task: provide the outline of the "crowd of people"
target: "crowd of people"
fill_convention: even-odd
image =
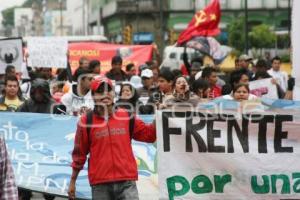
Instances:
[[[185,61],[180,69],[172,70],[166,66],[159,66],[160,62],[152,61],[136,66],[132,63],[123,67],[123,59],[119,56],[114,56],[111,61],[111,70],[105,73],[101,71],[101,62],[97,60],[90,60],[84,57],[79,60],[79,66],[72,75],[70,68],[64,69],[59,69],[54,73],[52,68],[37,68],[25,65],[26,73],[18,74],[14,66],[8,65],[4,74],[0,78],[0,86],[1,90],[0,101],[0,111],[19,112],[48,113],[63,114],[78,116],[84,116],[85,123],[87,123],[87,116],[90,111],[96,110],[99,116],[102,112],[100,104],[109,107],[109,112],[116,112],[119,116],[124,114],[120,110],[139,115],[148,114],[154,114],[157,109],[165,109],[177,107],[196,107],[200,104],[209,102],[216,99],[224,99],[239,102],[250,100],[259,100],[259,96],[250,93],[249,85],[250,81],[272,78],[272,84],[276,85],[278,97],[282,99],[292,99],[293,88],[296,81],[280,68],[281,60],[278,56],[269,61],[262,59],[255,62],[249,55],[242,55],[235,61],[235,69],[229,74],[223,74],[217,66],[205,66],[201,58],[193,58],[191,62]],[[76,178],[86,159],[86,155],[89,151],[87,147],[89,141],[85,138],[86,147],[83,142],[77,145],[80,136],[76,135],[73,156],[73,187],[69,192],[70,196],[74,197]],[[155,142],[155,128],[144,124],[139,120],[135,119],[133,138],[142,141]],[[130,156],[130,162],[125,162],[125,165],[131,167],[131,171],[124,175],[121,172],[118,181],[122,180],[131,181],[137,178],[136,168],[132,164],[134,160],[129,146],[127,152]],[[112,180],[108,174],[100,174],[94,173],[96,179],[90,178],[91,183],[106,182]],[[30,191],[19,189],[20,199],[31,199]],[[129,182],[132,187],[130,199],[138,199],[134,183]],[[93,195],[99,196],[105,193],[98,194],[99,188],[93,188]],[[130,145],[127,140],[118,141],[118,145]],[[56,197],[49,195],[45,195],[45,199],[53,199]],[[94,118],[98,123],[102,123],[100,119]],[[108,179],[103,182],[102,175]],[[139,133],[145,133],[144,137]],[[118,185],[119,188],[125,185]]]

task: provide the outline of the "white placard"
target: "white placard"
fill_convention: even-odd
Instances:
[[[22,39],[20,38],[7,38],[9,39],[4,39],[0,40],[0,74],[4,74],[6,69],[7,65],[11,65],[15,67],[16,71],[19,72],[21,71],[21,67],[23,59],[22,46]]]
[[[158,165],[160,200],[250,200],[299,199],[300,193],[300,164],[298,160],[300,153],[299,115],[290,112],[275,115],[267,112],[260,115],[245,115],[237,117],[225,113],[219,114],[200,112],[181,112],[159,111],[157,116],[158,156]]]
[[[279,99],[276,85],[271,82],[272,78],[267,78],[269,79],[264,79],[253,81],[252,81],[249,83],[250,93],[255,95],[259,97],[267,98],[272,99]]]
[[[67,66],[67,58],[68,42],[66,39],[57,37],[31,37],[33,38],[29,38],[27,44],[29,56],[28,61],[28,65],[32,67],[45,67],[50,68],[54,67],[59,68],[66,68]]]

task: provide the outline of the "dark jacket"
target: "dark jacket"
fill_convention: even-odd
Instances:
[[[106,77],[112,80],[119,81],[124,81],[128,80],[128,77],[126,73],[122,70],[119,72],[115,71],[117,70],[111,69],[110,71],[106,73]]]
[[[51,113],[53,105],[55,104],[55,101],[53,100],[52,99],[50,91],[49,83],[46,80],[38,78],[33,81],[30,92],[30,99],[26,100],[18,109],[17,111],[19,112],[23,112],[42,113]],[[42,90],[43,100],[40,102],[36,100],[34,94],[37,89],[41,89]]]

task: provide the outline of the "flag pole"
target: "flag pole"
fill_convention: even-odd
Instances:
[[[245,29],[245,54],[248,54],[249,43],[248,42],[248,0],[245,0],[245,5],[244,7],[245,11],[244,9],[245,15],[245,19],[244,23]]]

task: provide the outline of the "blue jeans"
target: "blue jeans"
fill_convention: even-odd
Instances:
[[[137,187],[136,186],[136,182],[134,181],[119,181],[121,182],[116,182],[100,184],[92,186],[92,199],[95,200],[139,200]]]

